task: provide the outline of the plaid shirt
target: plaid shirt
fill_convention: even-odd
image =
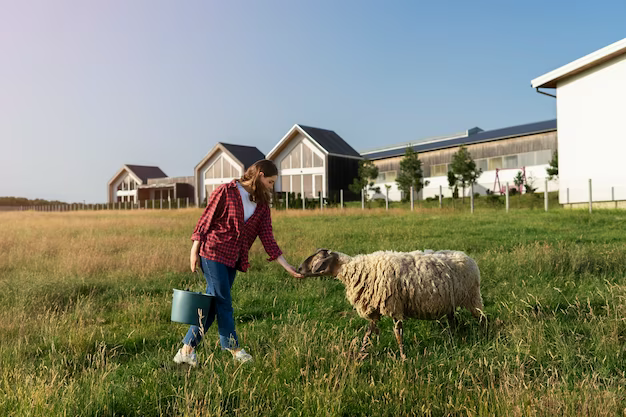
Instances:
[[[248,251],[258,235],[269,257],[267,261],[272,261],[279,257],[282,253],[274,238],[272,229],[270,209],[267,204],[257,204],[257,208],[248,221],[244,222],[244,211],[241,196],[237,186],[237,180],[234,180],[219,187],[211,194],[208,204],[199,221],[191,237],[192,240],[201,242],[199,252],[200,256],[237,269],[244,272],[249,268]]]

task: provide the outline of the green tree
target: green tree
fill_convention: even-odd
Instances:
[[[464,146],[461,146],[459,150],[452,156],[452,161],[450,165],[450,170],[456,178],[457,182],[463,189],[463,203],[464,201],[465,193],[464,191],[466,187],[476,182],[482,173],[482,170],[476,167],[476,164],[471,155]]]
[[[411,148],[407,147],[404,157],[400,162],[400,169],[396,181],[399,190],[403,191],[405,198],[405,200],[410,199],[410,192],[412,186],[415,193],[419,193],[422,188],[428,185],[429,181],[424,181],[423,176],[422,162],[418,158],[418,153]]]
[[[365,159],[359,161],[358,176],[357,178],[354,178],[353,183],[349,185],[349,190],[356,194],[360,195],[361,191],[369,189],[373,190],[374,182],[378,176],[378,167],[370,160]],[[367,193],[365,197],[367,200]]]
[[[455,198],[458,197],[457,184],[457,179],[453,172],[449,170],[447,174],[448,186],[451,191],[453,207],[454,207],[455,203]]]
[[[546,170],[548,175],[548,179],[551,180],[557,178],[558,178],[558,150],[556,150],[553,155],[551,161],[549,162],[549,166]]]

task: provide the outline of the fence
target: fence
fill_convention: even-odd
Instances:
[[[374,200],[368,197],[366,192],[362,191],[360,201],[345,202],[343,189],[334,199],[323,198],[320,192],[315,198],[292,194],[276,193],[272,203],[273,208],[280,210],[323,210],[327,208],[360,208],[364,210],[370,208],[404,208],[413,211],[416,207],[461,210],[468,210],[473,213],[479,200],[478,208],[502,209],[508,212],[513,208],[525,208],[549,210],[557,207],[574,208],[588,208],[590,213],[595,208],[626,208],[626,186],[604,186],[594,187],[590,178],[587,187],[564,187],[565,195],[560,195],[547,180],[541,185],[542,192],[519,192],[517,187],[507,182],[501,188],[502,194],[496,193],[482,194],[476,191],[475,185],[468,186],[464,193],[459,190],[460,197],[454,198],[453,191],[441,185],[437,187],[426,187],[418,194],[411,189],[410,198],[406,201],[390,200],[388,187],[382,197]],[[0,207],[0,211],[23,211],[28,210],[48,212],[58,212],[88,210],[94,211],[103,210],[167,210],[197,207],[188,198],[179,200],[145,200],[141,203],[125,202],[94,204],[67,204],[24,206],[8,206]],[[424,199],[418,197],[428,193],[433,196]]]
[[[196,207],[189,198],[179,199],[144,200],[143,202],[124,202],[87,204],[83,203],[45,205],[25,206],[3,206],[0,211],[28,211],[57,212],[80,211],[124,210],[158,210],[165,209],[169,210]]]

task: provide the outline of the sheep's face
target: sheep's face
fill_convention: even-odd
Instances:
[[[338,254],[327,249],[318,249],[315,253],[307,258],[298,268],[298,272],[306,277],[321,276],[330,276],[335,275],[338,264],[339,256]]]

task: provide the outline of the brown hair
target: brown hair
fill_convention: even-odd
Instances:
[[[250,199],[255,202],[263,204],[269,204],[271,197],[271,190],[266,188],[261,181],[260,176],[261,172],[266,177],[271,177],[278,174],[278,170],[275,164],[269,160],[264,159],[256,162],[249,167],[240,179],[240,183],[251,188]]]

